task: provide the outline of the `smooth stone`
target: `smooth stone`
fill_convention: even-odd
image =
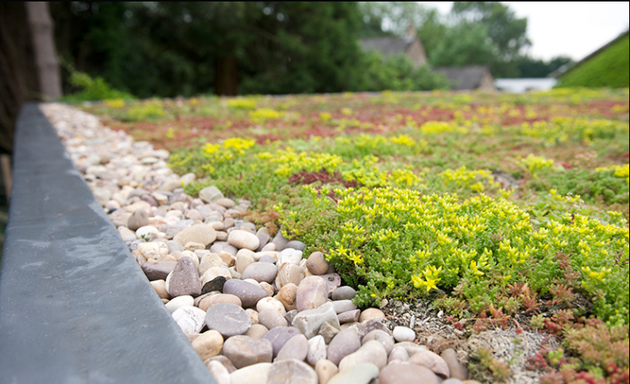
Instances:
[[[338,314],[338,317],[340,324],[354,323],[358,323],[361,311],[358,309],[354,310],[348,311],[341,313]]]
[[[292,324],[295,317],[298,313],[296,309],[294,309],[289,311],[285,314],[285,318],[289,324]]]
[[[200,258],[199,268],[199,274],[202,275],[210,268],[215,267],[219,267],[225,264],[222,258],[218,255],[214,253],[209,253]]]
[[[178,309],[184,307],[189,307],[194,306],[194,300],[192,296],[188,295],[179,296],[174,298],[165,304],[165,309],[166,308],[168,312],[172,314],[174,312]]]
[[[233,267],[235,264],[236,260],[234,256],[230,254],[225,252],[222,252],[218,254],[218,255],[228,267]]]
[[[413,364],[426,367],[432,371],[436,374],[446,378],[450,378],[450,370],[446,362],[443,358],[431,351],[427,350],[420,350],[413,354],[408,361]]]
[[[425,367],[406,363],[402,363],[400,364],[396,364],[388,365],[380,371],[379,380],[379,384],[396,384],[407,383],[430,384],[439,384],[440,382],[439,378],[429,369]]]
[[[355,352],[344,357],[339,364],[339,370],[344,371],[359,364],[366,363],[371,363],[375,365],[380,369],[384,368],[387,364],[387,352],[381,343],[375,340],[371,340],[366,343]]]
[[[275,264],[277,260],[274,257],[270,255],[262,255],[258,261],[262,263],[268,263]]]
[[[291,264],[298,265],[303,256],[302,251],[289,248],[280,252],[277,257],[277,264],[278,268],[279,268],[286,264]]]
[[[216,361],[220,363],[226,368],[229,373],[231,373],[237,370],[236,368],[230,360],[226,357],[222,355],[219,355],[208,359],[204,361],[207,365],[210,361]]]
[[[339,328],[327,321],[321,325],[317,335],[321,335],[324,339],[326,344],[329,344],[332,339],[341,331],[341,330],[340,326]]]
[[[150,281],[157,280],[165,280],[169,273],[173,271],[177,263],[178,262],[172,261],[148,261],[143,263],[141,267],[143,271],[147,277]]]
[[[232,199],[226,198],[218,198],[214,203],[218,205],[222,206],[225,208],[232,208],[236,205],[234,201]]]
[[[311,309],[317,308],[327,302],[328,295],[326,283],[323,279],[317,276],[311,276],[303,279],[298,286],[296,294],[296,305],[298,312],[300,312]]]
[[[215,380],[217,384],[230,384],[230,374],[226,367],[218,361],[213,361],[207,362],[206,366],[212,375]]]
[[[305,276],[303,268],[298,265],[292,264],[287,263],[279,267],[278,273],[275,280],[276,287],[280,289],[286,285],[291,283],[299,286],[300,283]]]
[[[250,232],[242,230],[234,230],[229,233],[228,238],[228,243],[233,246],[240,249],[246,249],[254,251],[257,250],[258,246],[260,245],[260,241],[256,235]]]
[[[259,282],[265,282],[269,283],[273,282],[277,274],[278,269],[273,263],[256,262],[251,264],[246,268],[242,274],[243,279],[247,278],[251,278]]]
[[[132,231],[126,227],[120,225],[117,229],[118,232],[123,241],[130,241],[138,239],[134,231]]]
[[[278,327],[284,327],[288,325],[288,324],[284,316],[275,310],[271,309],[264,309],[258,313],[258,319],[259,323],[270,329]]]
[[[258,313],[256,310],[249,308],[245,310],[248,315],[250,317],[252,324],[257,324],[259,323],[258,318]]]
[[[370,341],[377,341],[381,343],[385,349],[386,353],[389,355],[392,351],[394,347],[395,342],[393,337],[389,334],[383,331],[379,330],[372,331],[362,338],[362,344],[364,345]]]
[[[171,297],[170,296],[166,290],[165,284],[165,280],[154,280],[150,282],[150,283],[152,287],[161,299],[168,299]]]
[[[282,251],[287,243],[290,241],[284,237],[281,230],[279,230],[272,240],[272,244],[273,242],[276,246],[277,251]]]
[[[385,319],[386,317],[384,313],[380,309],[376,308],[368,308],[364,310],[363,310],[360,317],[360,322],[363,322],[368,320],[377,319]]]
[[[263,247],[261,251],[265,252],[266,251],[276,251],[277,249],[276,244],[272,243],[268,243]]]
[[[190,334],[199,333],[203,328],[205,324],[205,317],[206,313],[202,310],[196,307],[190,306],[186,307],[181,307],[173,312],[172,316],[175,321],[180,327],[184,333],[188,335]]]
[[[322,335],[317,335],[310,339],[307,343],[307,356],[306,356],[308,363],[314,366],[321,360],[327,358],[327,347],[324,339]]]
[[[171,256],[173,256],[178,260],[183,257],[187,257],[191,259],[195,265],[197,269],[197,275],[198,273],[199,259],[197,255],[195,253],[188,250],[184,250],[184,251],[177,253],[172,254]]]
[[[229,294],[214,294],[204,298],[198,303],[198,307],[203,310],[208,311],[208,309],[214,305],[219,304],[232,304],[236,305],[241,308],[242,302],[237,296]]]
[[[145,242],[138,245],[137,251],[141,254],[147,259],[157,259],[168,254],[168,247],[166,244],[159,242]]]
[[[226,279],[226,281],[232,278],[232,275],[229,269],[223,266],[221,267],[212,267],[207,270],[200,278],[201,284],[204,285],[213,280],[219,277],[222,277]],[[222,284],[225,285],[225,283]]]
[[[306,247],[306,244],[300,241],[296,240],[291,240],[285,244],[284,249],[295,249],[300,251],[304,251]]]
[[[420,351],[424,351],[428,348],[424,345],[420,345],[413,342],[400,342],[395,344],[396,347],[400,347],[404,348],[407,352],[409,357],[413,356],[415,354]]]
[[[228,279],[224,276],[218,276],[213,279],[205,283],[202,288],[202,294],[214,291],[218,291],[221,292],[225,283]]]
[[[357,329],[357,325],[361,324],[357,322],[349,322],[347,323],[341,324],[340,330],[345,330],[343,329],[352,328],[350,327]],[[361,334],[358,336],[362,337]]]
[[[306,264],[307,269],[314,275],[323,275],[327,273],[329,266],[329,264],[325,258],[322,252],[313,252],[308,258]]]
[[[202,360],[205,360],[212,357],[217,356],[221,352],[223,345],[223,337],[218,331],[214,330],[210,330],[203,333],[192,342],[192,347],[198,354]]]
[[[253,252],[252,253],[239,251],[236,255],[236,261],[235,265],[238,272],[242,274],[249,266],[255,263],[255,260]]]
[[[269,364],[272,360],[272,356],[273,350],[271,342],[265,338],[257,339],[242,335],[239,335],[228,338],[224,343],[223,348],[223,355],[227,357],[234,365],[236,368],[240,369],[254,364],[267,362]]]
[[[177,251],[181,251],[180,252],[184,250],[184,246],[181,244],[172,240],[168,241],[167,240],[166,244],[168,248],[168,253],[172,253]]]
[[[394,338],[397,342],[410,341],[414,341],[416,337],[416,335],[415,331],[407,327],[401,326],[396,326],[393,331],[392,333]]]
[[[449,368],[451,378],[462,380],[468,380],[468,370],[459,360],[456,352],[453,348],[449,348],[444,350],[441,354],[441,356],[447,364]]]
[[[274,295],[275,291],[274,287],[273,285],[263,281],[264,282],[259,282],[259,284],[264,291],[266,292],[268,297],[272,297]],[[284,307],[281,308],[284,310]]]
[[[363,337],[373,330],[381,330],[385,332],[391,336],[391,331],[386,325],[382,323],[380,319],[372,319],[355,325],[355,327],[360,336]]]
[[[355,310],[357,309],[356,305],[350,300],[335,300],[337,301],[332,301],[331,303],[337,314],[344,312]]]
[[[136,230],[136,234],[139,239],[148,239],[153,235],[164,236],[164,233],[159,231],[156,227],[149,225],[145,226],[143,226]]]
[[[346,285],[342,286],[344,287],[340,287],[334,290],[332,294],[332,299],[335,300],[352,300],[357,295],[357,291],[353,290],[355,289],[350,286]]]
[[[295,303],[298,286],[292,283],[288,283],[279,289],[278,293],[277,298],[284,306],[287,311],[290,311],[296,309],[296,303]]]
[[[346,356],[358,350],[361,346],[360,337],[354,328],[348,328],[338,333],[331,341],[328,347],[328,359],[336,365],[338,366],[341,360]]]
[[[327,288],[327,296],[330,296],[332,292],[338,288],[341,284],[341,278],[339,274],[335,273],[329,273],[319,276],[326,282]]]
[[[311,338],[318,334],[321,325],[327,322],[337,328],[340,326],[337,316],[331,304],[330,303],[326,303],[316,308],[299,312],[298,313],[293,320],[292,325],[300,330],[300,332],[310,339]]]
[[[304,361],[307,356],[309,349],[309,342],[304,335],[300,334],[289,339],[280,350],[275,360],[276,361],[287,359],[296,359],[300,361]]]
[[[260,244],[257,250],[257,251],[261,251],[269,242],[271,239],[270,235],[268,233],[264,233],[259,230],[256,234],[259,239]],[[260,229],[267,229],[264,227]]]
[[[226,281],[223,287],[223,293],[227,293],[237,295],[241,300],[244,308],[248,308],[255,307],[258,301],[268,296],[267,294],[260,286],[241,280],[235,279],[231,279]]]
[[[266,297],[260,300],[259,300],[256,306],[257,311],[260,312],[263,310],[268,309],[273,310],[277,312],[283,316],[286,314],[286,311],[283,304],[278,300],[272,297]]]
[[[268,378],[268,373],[272,365],[269,361],[248,366],[238,370],[230,374],[230,384],[267,384]]]
[[[171,297],[175,297],[185,295],[197,296],[201,294],[201,284],[196,266],[191,258],[187,257],[183,257],[178,260],[175,267],[169,276],[169,280],[167,289]]]
[[[218,200],[224,198],[224,196],[220,190],[217,187],[213,186],[209,186],[204,188],[199,192],[199,198],[203,201],[207,203],[214,203]]]
[[[374,379],[379,376],[379,370],[376,365],[369,363],[363,363],[354,366],[342,372],[342,370],[330,379],[327,384],[369,384]],[[412,382],[406,382],[402,381],[397,384],[406,384]]]
[[[388,360],[388,364],[395,360],[402,362],[405,362],[409,360],[409,355],[406,350],[406,349],[400,346],[394,346],[389,354]]]
[[[269,330],[268,328],[261,324],[252,324],[246,334],[244,335],[254,338],[262,338]]]
[[[297,328],[293,327],[276,327],[268,331],[263,338],[270,341],[273,347],[273,353],[274,357],[275,357],[287,341],[291,338],[300,334],[300,332]]]
[[[273,363],[268,373],[268,379],[267,384],[318,384],[318,376],[314,369],[299,359],[283,359]]]
[[[214,229],[209,225],[199,224],[184,229],[178,233],[174,236],[173,240],[183,245],[184,245],[190,242],[200,243],[206,246],[211,243],[215,241],[216,237],[216,233]]]
[[[129,218],[127,222],[127,226],[130,230],[135,231],[141,227],[145,226],[149,224],[148,214],[145,209],[136,209],[133,213]]]
[[[209,329],[217,330],[223,337],[228,338],[232,336],[241,335],[247,332],[247,331],[251,325],[251,321],[249,316],[242,308],[237,305],[228,303],[218,303],[209,307],[206,313],[205,321]]]
[[[318,375],[319,380],[319,384],[327,384],[332,377],[338,373],[338,369],[336,365],[326,359],[318,360],[315,366],[315,370]]]
[[[236,256],[238,249],[225,241],[215,241],[210,248],[210,251],[214,253],[220,254],[223,252],[227,253],[233,256]]]

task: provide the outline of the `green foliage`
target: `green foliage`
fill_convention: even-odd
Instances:
[[[376,52],[367,52],[365,58],[366,62],[366,66],[361,83],[357,84],[353,91],[379,91],[386,90],[403,91],[444,89],[448,87],[448,82],[443,75],[431,72],[427,66],[423,66],[415,69],[407,57],[401,55],[388,59]]]
[[[507,285],[527,282],[532,291],[529,299],[548,292],[550,282],[565,280],[554,256],[559,252],[570,254],[571,263],[581,272],[577,284],[588,296],[594,296],[598,315],[615,323],[628,321],[627,266],[619,266],[607,256],[616,253],[627,254],[627,228],[605,225],[581,215],[563,216],[559,221],[551,220],[533,228],[528,214],[508,201],[480,195],[459,203],[454,196],[427,196],[408,189],[384,189],[334,190],[336,204],[332,205],[327,189],[311,189],[310,205],[333,211],[333,216],[327,215],[327,223],[320,223],[317,218],[296,210],[282,210],[281,222],[289,235],[301,238],[314,249],[325,251],[330,262],[337,266],[347,281],[360,284],[356,301],[360,305],[373,305],[383,298],[402,296],[411,298],[423,295],[435,288],[452,291],[469,302],[469,311],[478,314],[486,313],[491,307],[500,308],[507,303],[499,299],[512,296]],[[515,298],[524,307],[529,305],[522,294]]]
[[[520,78],[542,78],[546,77],[554,71],[565,65],[572,63],[572,59],[565,56],[558,56],[547,61],[539,59],[534,59],[528,56],[524,56],[517,60],[518,69]]]
[[[630,84],[629,75],[629,37],[627,32],[624,37],[622,37],[611,45],[595,56],[569,70],[560,76],[560,81],[557,87],[589,87],[593,88],[598,87],[627,88]]]
[[[61,99],[64,101],[72,102],[87,101],[95,101],[113,99],[125,99],[127,100],[135,98],[132,95],[112,88],[102,77],[91,78],[88,74],[76,71],[71,66],[67,66],[71,74],[69,82],[72,86],[77,87],[81,91],[66,96]]]
[[[451,13],[461,21],[483,24],[487,29],[489,39],[495,50],[494,62],[491,69],[495,77],[510,77],[518,74],[517,61],[523,49],[531,44],[526,34],[528,22],[526,18],[517,18],[515,14],[507,5],[496,2],[454,2]]]
[[[437,66],[488,65],[492,63],[495,56],[493,46],[487,42],[487,28],[481,24],[470,24],[466,22],[462,22],[446,30],[439,44],[430,52],[429,57],[432,65]]]
[[[159,100],[149,100],[141,103],[133,105],[121,119],[123,121],[127,121],[134,122],[146,120],[157,119],[163,117],[167,115],[166,111],[163,109],[161,104]]]

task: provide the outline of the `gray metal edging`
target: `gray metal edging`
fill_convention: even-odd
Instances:
[[[184,335],[165,309],[104,212],[77,171],[51,125],[35,103],[29,103],[23,107],[18,118],[14,151],[12,197],[0,271],[0,383],[197,383],[212,384],[216,383]]]

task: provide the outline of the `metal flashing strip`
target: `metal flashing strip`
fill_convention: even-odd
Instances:
[[[52,126],[35,103],[27,103],[22,109],[17,122],[13,164],[13,185],[9,218],[0,269],[0,383],[193,383],[216,384],[214,379],[177,325],[172,319],[111,223],[74,166]]]

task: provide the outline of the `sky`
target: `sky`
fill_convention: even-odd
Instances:
[[[534,58],[548,60],[554,57],[562,55],[568,56],[577,61],[581,59],[607,43],[629,28],[630,2],[502,2],[510,7],[519,18],[528,17],[528,30],[527,34],[532,44],[528,51],[529,55]],[[425,6],[437,8],[444,16],[450,11],[453,2],[419,2]]]

